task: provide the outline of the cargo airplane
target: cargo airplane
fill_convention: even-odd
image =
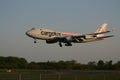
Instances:
[[[104,33],[108,33],[113,31],[114,30],[110,30],[106,31],[107,24],[105,23],[101,25],[100,25],[98,29],[97,28],[96,32],[88,34],[80,34],[72,33],[62,32],[58,32],[53,30],[47,29],[37,28],[33,28],[27,31],[26,34],[28,36],[34,39],[34,43],[37,43],[36,39],[37,41],[37,39],[44,40],[45,40],[47,44],[49,44],[58,43],[60,47],[62,47],[64,42],[65,46],[72,46],[72,43],[84,43],[88,42],[97,41],[104,40],[104,38],[114,37],[113,36],[115,35],[111,35],[105,36]]]

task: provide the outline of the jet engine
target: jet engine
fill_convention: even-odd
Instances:
[[[69,41],[73,41],[73,38],[71,37],[66,37],[66,41],[69,42]]]
[[[93,35],[85,35],[85,39],[90,39],[94,37]]]

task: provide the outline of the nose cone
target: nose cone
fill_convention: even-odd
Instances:
[[[30,30],[25,33],[25,34],[30,37],[32,37],[32,30],[31,32]]]
[[[29,36],[29,32],[28,30],[25,34],[28,36]]]
[[[36,38],[36,32],[35,28],[33,28],[24,33],[26,34],[26,35],[32,38]]]
[[[28,37],[35,38],[35,34],[33,30],[30,30],[25,33]]]

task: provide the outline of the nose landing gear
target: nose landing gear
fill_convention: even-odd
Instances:
[[[34,39],[34,43],[37,43],[36,39]]]

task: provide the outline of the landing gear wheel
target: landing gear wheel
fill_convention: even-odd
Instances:
[[[65,46],[72,46],[72,44],[70,43],[66,43]]]
[[[35,41],[34,39],[34,43],[37,43],[36,39]]]
[[[62,47],[62,43],[60,42],[59,41],[59,46]]]

